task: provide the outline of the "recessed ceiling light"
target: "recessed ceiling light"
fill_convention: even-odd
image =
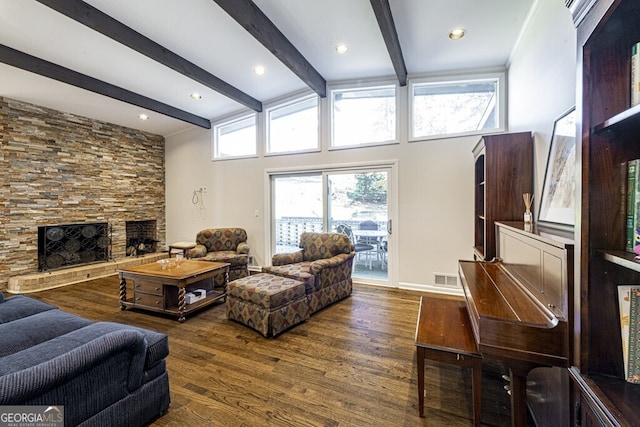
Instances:
[[[457,40],[462,38],[465,36],[466,32],[466,30],[459,28],[458,28],[450,31],[449,36],[449,38],[453,40]]]
[[[263,66],[259,65],[255,67],[253,71],[254,71],[255,74],[259,75],[263,75],[265,72],[265,67]]]
[[[347,53],[349,49],[348,48],[346,45],[342,44],[338,45],[337,45],[335,49],[336,49],[337,53],[342,54],[343,54]]]
[[[144,120],[148,120],[149,118],[149,116],[143,113],[143,114],[138,115],[139,119]]]
[[[202,99],[202,95],[201,95],[198,93],[193,93],[190,95],[192,99],[198,100]]]

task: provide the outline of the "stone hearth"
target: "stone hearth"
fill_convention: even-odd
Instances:
[[[43,272],[20,276],[16,276],[9,278],[7,291],[10,293],[27,293],[45,290],[67,285],[79,283],[88,280],[106,277],[116,274],[119,269],[156,261],[160,259],[168,257],[168,252],[162,252],[136,257],[127,257],[112,261],[62,269],[48,272]]]

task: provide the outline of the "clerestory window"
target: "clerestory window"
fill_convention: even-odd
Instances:
[[[416,81],[411,83],[410,90],[411,107],[410,112],[411,122],[409,139],[413,140],[474,134],[482,134],[499,131],[503,128],[501,80],[500,76],[486,78],[453,80],[445,81]]]
[[[397,116],[398,112],[397,103],[397,85],[386,85],[367,87],[331,90],[331,126],[332,130],[331,147],[337,148],[397,142]]]
[[[267,109],[267,130],[266,153],[271,154],[316,151],[320,149],[319,126],[319,102],[317,96],[308,96]]]
[[[256,113],[225,121],[213,126],[213,159],[223,159],[230,158],[251,157],[256,156],[257,137],[256,126]]]

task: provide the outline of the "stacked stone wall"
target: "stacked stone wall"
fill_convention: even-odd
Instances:
[[[159,247],[166,246],[164,140],[161,136],[57,111],[7,98],[0,97],[0,289],[5,289],[9,277],[38,272],[37,247],[37,227],[43,225],[95,222],[108,222],[112,228],[112,254],[115,259],[125,257],[126,249],[126,221],[157,220]]]

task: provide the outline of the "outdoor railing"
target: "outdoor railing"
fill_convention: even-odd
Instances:
[[[321,218],[307,217],[285,217],[276,220],[276,227],[275,234],[276,246],[291,247],[298,247],[300,235],[304,232],[322,232],[323,223]],[[335,231],[335,227],[339,224],[345,224],[349,226],[353,229],[357,229],[359,225],[363,220],[356,220],[351,219],[347,220],[331,220],[332,231]],[[386,229],[387,221],[375,221],[381,230]]]

